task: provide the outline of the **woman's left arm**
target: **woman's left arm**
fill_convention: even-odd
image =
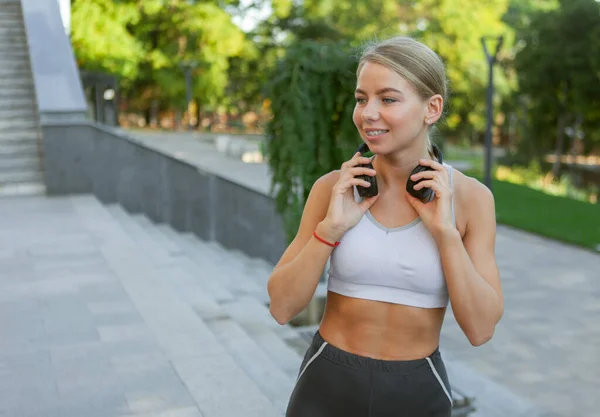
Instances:
[[[496,221],[493,195],[484,185],[474,179],[464,178],[465,182],[463,186],[465,200],[469,202],[461,207],[467,219],[466,230],[463,238],[455,228],[439,234],[435,237],[439,250],[453,312],[457,322],[473,346],[480,346],[491,339],[496,325],[502,317],[504,310],[504,303],[498,268],[495,256]]]

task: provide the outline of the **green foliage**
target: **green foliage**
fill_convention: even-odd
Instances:
[[[295,44],[288,49],[286,55],[279,61],[267,90],[273,116],[267,127],[266,155],[273,173],[272,192],[275,197],[277,210],[283,215],[285,230],[290,241],[295,235],[306,199],[314,182],[325,173],[339,168],[361,141],[352,120],[354,104],[353,92],[356,81],[355,72],[356,62],[347,43],[319,43],[312,41],[303,41]]]
[[[127,26],[139,23],[140,13],[135,4],[122,2],[116,3],[111,0],[99,0],[91,1],[78,0],[73,3],[72,14],[71,39],[80,67],[90,70],[99,70],[134,79],[138,73],[138,66],[144,55],[144,50],[135,35],[129,32]]]
[[[522,39],[523,46],[516,57],[516,66],[519,76],[520,93],[529,99],[530,121],[535,148],[546,151],[552,148],[556,137],[557,118],[562,114],[566,117],[568,125],[573,123],[578,115],[583,119],[582,129],[587,134],[585,139],[588,150],[600,143],[600,43],[600,4],[594,0],[560,0],[558,8],[532,14],[527,34]],[[570,142],[566,141],[564,151]]]
[[[120,76],[124,94],[138,99],[129,101],[133,107],[146,108],[152,100],[157,100],[165,107],[177,106],[181,109],[185,101],[185,82],[181,64],[194,63],[193,81],[194,95],[207,107],[214,107],[222,101],[228,81],[229,58],[240,55],[247,44],[242,32],[231,20],[231,16],[223,9],[218,1],[156,0],[76,0],[73,5],[72,34],[73,45],[81,69],[101,70]]]

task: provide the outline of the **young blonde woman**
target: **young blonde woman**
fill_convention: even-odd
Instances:
[[[446,94],[446,82],[443,62],[430,48],[410,38],[396,37],[368,46],[362,55],[357,70],[356,103],[353,120],[362,138],[374,155],[372,159],[364,157],[358,152],[338,170],[328,173],[316,181],[307,200],[298,233],[274,269],[268,284],[272,316],[283,325],[304,309],[312,298],[326,262],[331,256],[326,309],[318,330],[300,368],[297,382],[288,406],[287,417],[435,417],[450,416],[452,403],[451,389],[438,347],[446,306],[451,303],[455,318],[472,345],[479,346],[489,341],[503,313],[503,296],[494,252],[496,228],[493,196],[486,187],[433,157],[429,136],[430,127],[442,116]],[[433,191],[432,199],[424,202],[408,193],[406,184],[416,165],[430,168],[410,178],[416,190],[427,188]],[[361,199],[357,189],[371,186],[358,175],[366,175],[377,180],[378,195]],[[373,169],[360,166],[372,162]]]

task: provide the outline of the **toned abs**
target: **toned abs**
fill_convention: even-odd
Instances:
[[[406,360],[419,359],[429,356],[438,347],[441,329],[446,308],[420,308],[362,299],[352,298],[329,292],[323,319],[320,326],[320,332],[324,339],[334,346],[357,355],[384,360]]]

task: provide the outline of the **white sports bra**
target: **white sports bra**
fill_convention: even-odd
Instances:
[[[368,210],[360,221],[342,237],[340,245],[334,249],[331,256],[327,288],[330,291],[351,297],[425,308],[433,308],[446,307],[449,301],[448,293],[437,245],[431,234],[419,218],[404,226],[393,228],[387,228],[378,223]],[[444,163],[448,168],[451,188],[452,186],[452,167]],[[452,219],[455,225],[454,205],[452,200]],[[354,192],[357,202],[361,200],[355,188]]]

